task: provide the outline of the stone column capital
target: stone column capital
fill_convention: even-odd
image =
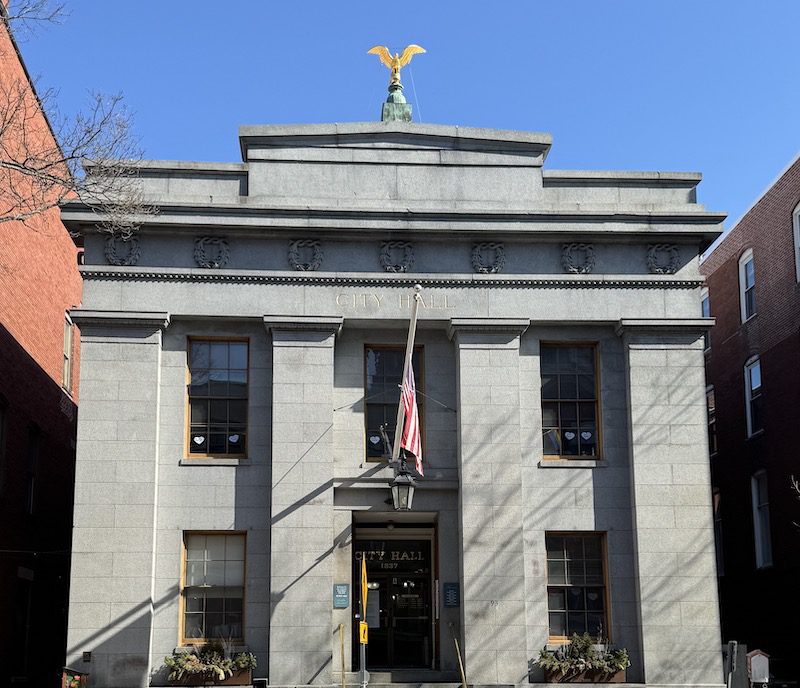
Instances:
[[[105,327],[114,326],[129,328],[158,329],[164,329],[170,325],[170,314],[166,312],[120,311],[108,311],[77,309],[72,309],[69,314],[73,322],[81,327],[89,325],[97,325]]]
[[[90,337],[105,337],[134,340],[153,343],[170,324],[170,314],[166,312],[122,311],[109,311],[74,309],[69,312],[71,320],[80,328],[82,338],[85,342]]]
[[[687,335],[700,336],[714,325],[715,318],[672,318],[622,319],[618,321],[616,328],[617,336],[631,336],[642,335],[649,336],[662,334],[671,335]]]
[[[335,316],[311,316],[263,315],[263,321],[266,331],[273,333],[281,331],[286,332],[311,332],[338,335],[341,331],[344,318]]]
[[[530,324],[530,319],[506,318],[487,318],[451,318],[448,328],[448,336],[452,341],[456,336],[471,335],[509,335],[513,337],[519,337],[527,330]]]

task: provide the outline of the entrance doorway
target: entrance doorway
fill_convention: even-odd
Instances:
[[[356,535],[354,550],[353,583],[354,599],[359,599],[362,557],[366,562],[369,594],[365,618],[369,627],[369,642],[366,649],[367,670],[433,668],[435,653],[435,623],[433,603],[433,579],[432,538],[414,539],[401,535],[379,538],[371,534],[362,538]],[[358,668],[358,637],[354,633],[353,652],[353,667]]]

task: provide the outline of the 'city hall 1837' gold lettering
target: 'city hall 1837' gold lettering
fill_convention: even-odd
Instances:
[[[393,307],[404,309],[410,309],[413,301],[413,294],[400,294],[392,296],[370,292],[362,292],[360,293],[340,293],[336,295],[336,305],[342,308],[357,310],[379,309]],[[447,310],[455,308],[450,294],[420,294],[420,308],[430,310]]]
[[[425,561],[422,551],[399,551],[395,550],[388,552],[389,556],[388,559],[392,561]],[[368,561],[384,561],[386,556],[387,552],[382,550],[373,550],[369,551],[355,551],[355,560],[365,559]]]

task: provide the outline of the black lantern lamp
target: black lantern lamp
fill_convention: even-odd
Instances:
[[[404,451],[400,450],[400,457],[397,461],[391,458],[391,448],[385,426],[381,424],[380,432],[384,445],[386,462],[394,469],[394,478],[389,484],[391,492],[391,500],[395,511],[411,511],[413,499],[416,486],[416,482],[408,470]]]
[[[402,461],[396,475],[390,484],[393,506],[396,511],[411,511],[416,486],[416,482],[407,470],[405,461]]]

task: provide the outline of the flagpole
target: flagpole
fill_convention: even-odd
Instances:
[[[405,380],[410,366],[413,352],[419,303],[421,299],[420,293],[422,289],[422,285],[416,284],[414,288],[413,302],[410,322],[405,355],[404,366],[401,381]],[[392,455],[392,461],[395,462],[399,459],[400,447],[404,415],[402,394],[398,406],[398,411],[396,421],[396,427]]]

